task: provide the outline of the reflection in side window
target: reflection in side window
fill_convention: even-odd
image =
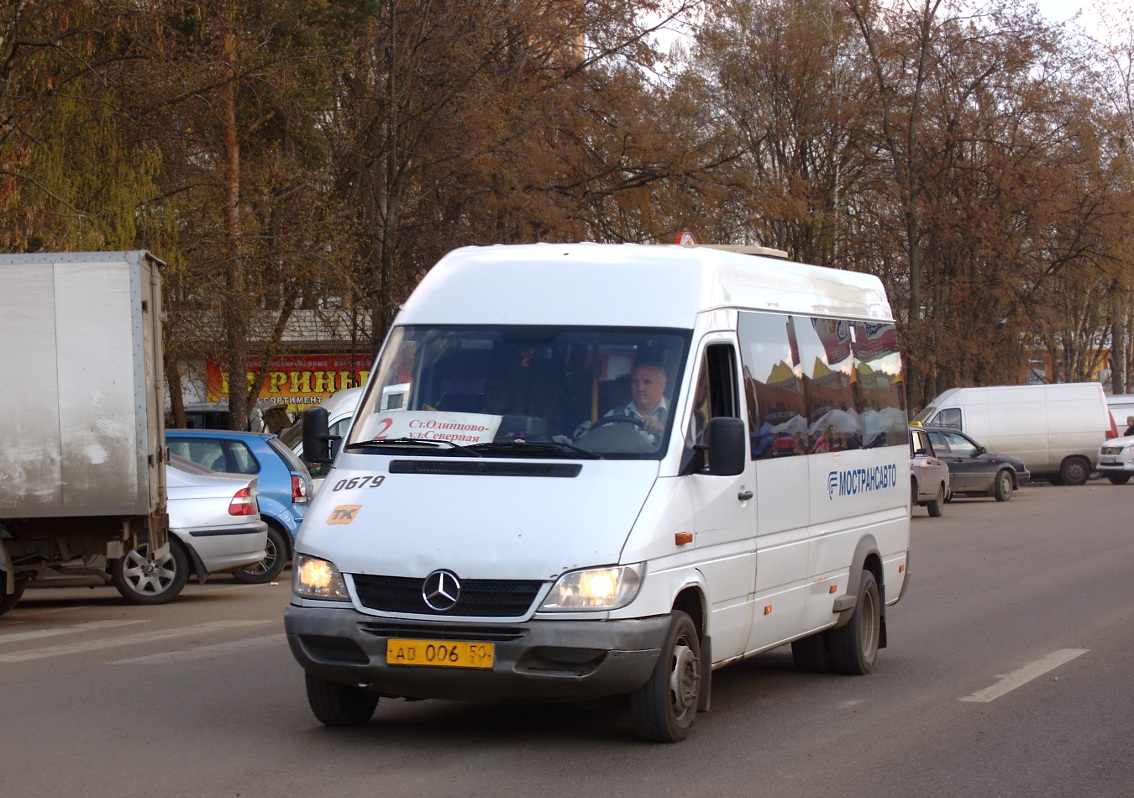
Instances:
[[[901,364],[894,324],[857,322],[766,313],[741,312],[738,327],[752,438],[751,454],[754,459],[908,444],[908,429],[901,380]]]

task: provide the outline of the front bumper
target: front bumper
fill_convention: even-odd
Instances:
[[[344,608],[289,605],[285,612],[285,627],[293,655],[305,670],[328,681],[364,686],[385,696],[499,702],[582,700],[631,692],[644,684],[652,672],[670,624],[669,615],[618,621],[534,620],[519,624],[431,623],[392,621]],[[453,641],[493,642],[496,652],[491,670],[386,664],[386,644],[390,637]]]

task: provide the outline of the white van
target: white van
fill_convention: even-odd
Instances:
[[[706,247],[583,244],[467,247],[446,255],[425,277],[396,318],[349,432],[300,532],[286,630],[293,654],[305,670],[309,707],[325,725],[357,725],[370,720],[380,696],[510,702],[572,700],[629,693],[636,730],[646,740],[679,741],[709,703],[711,670],[788,642],[802,670],[865,674],[886,642],[886,611],[907,589],[911,482],[900,361],[891,311],[878,278]],[[314,461],[327,452],[326,414],[316,407],[305,415],[305,453]],[[399,409],[382,407],[390,385],[399,385]]]
[[[962,430],[988,449],[1022,458],[1033,478],[1040,477],[1059,484],[1080,485],[1085,484],[1097,463],[1099,446],[1115,434],[1102,387],[1099,383],[1059,383],[1036,385],[953,388],[940,394],[915,418],[915,422],[930,426],[944,426]]]

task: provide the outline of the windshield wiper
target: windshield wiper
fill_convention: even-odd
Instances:
[[[388,446],[398,448],[415,448],[423,446],[427,446],[434,449],[440,446],[447,446],[451,448],[445,453],[460,453],[466,456],[477,457],[481,456],[478,452],[469,447],[458,444],[452,441],[440,439],[428,439],[404,437],[354,442],[346,445],[345,449],[379,448]]]
[[[572,452],[588,459],[603,459],[600,455],[567,442],[553,439],[542,441],[529,441],[522,439],[517,439],[513,441],[505,441],[474,444],[469,447],[474,453],[487,452],[513,454],[519,456],[543,454],[562,454],[566,452]]]

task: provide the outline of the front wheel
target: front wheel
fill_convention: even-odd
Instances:
[[[879,591],[873,572],[864,569],[861,574],[856,606],[849,622],[841,627],[830,631],[828,641],[832,670],[838,673],[854,675],[864,675],[870,672],[877,656],[881,627],[881,608]]]
[[[696,717],[702,683],[701,646],[696,628],[691,618],[684,612],[673,610],[669,629],[657,662],[647,683],[631,694],[631,712],[636,731],[643,740],[658,742],[679,742],[687,736]]]
[[[158,562],[148,558],[148,546],[144,543],[113,562],[112,569],[112,581],[119,593],[132,604],[145,605],[155,605],[167,603],[178,595],[187,582],[190,565],[189,556],[182,543],[171,535],[167,554]]]
[[[1108,475],[1108,479],[1112,484],[1119,485],[1125,485],[1130,479],[1130,474],[1114,474],[1112,475]]]
[[[1013,481],[1012,476],[1008,470],[1001,470],[996,476],[994,487],[994,499],[999,502],[1007,501],[1011,498],[1013,491]]]
[[[261,561],[232,572],[235,579],[246,584],[266,584],[276,579],[282,571],[287,561],[288,547],[284,534],[269,523],[265,548],[265,556]]]
[[[306,689],[309,705],[317,720],[325,725],[340,727],[359,726],[365,724],[372,718],[379,700],[379,695],[356,686],[343,684],[323,679],[309,672],[305,673]]]

